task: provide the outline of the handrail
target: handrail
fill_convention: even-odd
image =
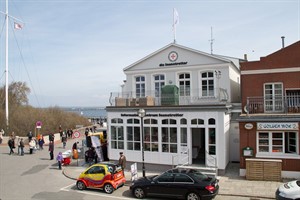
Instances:
[[[185,159],[187,159],[187,162],[185,163],[179,164],[181,163],[179,159],[178,158],[178,162],[177,166],[179,166],[188,165],[189,163],[189,151],[187,148],[187,150],[180,153],[181,154],[172,155],[172,165],[174,169],[175,167],[175,158],[177,158],[182,155],[187,155],[180,160],[183,161]]]
[[[206,150],[205,149],[206,156],[207,154],[207,160],[206,158],[207,161],[205,165],[207,166],[205,167],[210,167],[212,166],[208,165],[208,163],[212,163],[212,165],[216,170],[217,168],[217,158],[209,154],[210,153]],[[217,169],[216,172],[217,174]],[[213,163],[212,161],[213,159]]]

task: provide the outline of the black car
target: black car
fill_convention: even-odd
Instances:
[[[130,187],[133,195],[137,198],[143,198],[147,196],[165,197],[173,199],[178,198],[176,199],[199,200],[213,199],[217,195],[219,188],[218,184],[218,180],[214,177],[210,177],[206,175],[195,169],[175,168],[176,169],[171,169],[165,172],[160,175],[143,177],[133,181]]]

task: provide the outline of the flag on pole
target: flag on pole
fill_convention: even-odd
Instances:
[[[179,16],[177,11],[174,7],[173,14],[173,29],[176,29],[176,25],[179,24]]]
[[[20,24],[16,22],[14,22],[14,28],[20,30],[24,27]]]
[[[177,11],[174,7],[173,12],[173,29],[174,39],[174,43],[176,43],[176,25],[179,24],[179,16]]]

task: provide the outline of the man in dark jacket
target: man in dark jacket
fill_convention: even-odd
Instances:
[[[9,155],[14,154],[13,148],[14,150],[15,146],[13,137],[11,137],[8,142],[8,145],[10,149],[10,151]]]

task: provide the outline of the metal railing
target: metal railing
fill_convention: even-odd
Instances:
[[[145,91],[142,93],[137,93],[132,91],[128,92],[122,92],[118,93],[111,92],[109,100],[111,106],[151,106],[174,105],[194,105],[222,103],[226,103],[228,101],[229,97],[226,89],[220,88],[212,91],[210,96],[205,96],[200,94],[200,89],[191,90],[183,94],[179,93],[166,94],[158,93],[154,91]]]
[[[300,95],[290,95],[286,96],[275,96],[274,98],[256,97],[248,97],[247,99],[247,103],[244,109],[247,114],[269,113],[300,113]]]
[[[217,158],[209,154],[210,153],[206,150],[205,149],[206,158],[206,162],[205,166],[210,168],[214,168],[215,169],[215,173],[216,177],[218,175],[218,171]]]

